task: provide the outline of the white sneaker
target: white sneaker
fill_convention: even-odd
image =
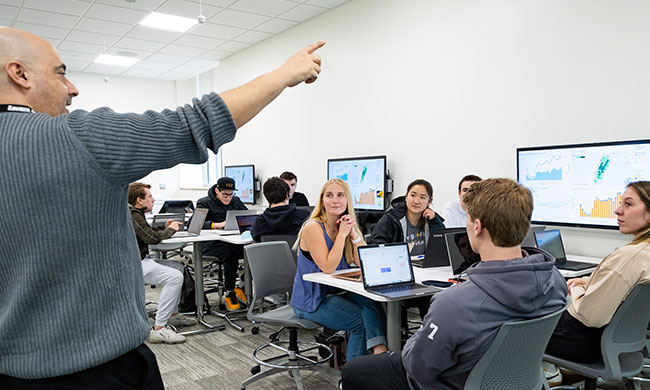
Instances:
[[[562,384],[562,378],[563,380],[562,374],[558,368],[554,364],[543,361],[543,368],[545,375],[546,380],[549,386],[558,386]]]
[[[175,327],[192,326],[197,324],[197,320],[194,318],[185,316],[179,313],[180,314],[174,315],[176,316],[171,316],[167,323],[169,325],[171,325]]]
[[[159,343],[172,344],[184,343],[186,339],[183,335],[179,335],[170,328],[165,327],[159,330],[151,330],[148,340],[150,343],[155,344]]]

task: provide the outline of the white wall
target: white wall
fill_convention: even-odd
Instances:
[[[288,55],[314,40],[325,39],[328,43],[320,52],[323,58],[323,72],[315,84],[289,90],[239,132],[235,141],[223,147],[224,165],[254,163],[261,179],[292,169],[299,177],[299,188],[313,201],[326,177],[327,158],[385,154],[399,194],[412,179],[423,177],[435,184],[435,208],[455,198],[458,179],[469,172],[485,177],[516,177],[516,147],[646,138],[650,122],[647,106],[650,90],[650,26],[647,22],[650,2],[638,0],[530,0],[522,2],[507,0],[355,0],[222,61],[219,69],[220,82],[227,90],[281,64]],[[581,229],[564,229],[565,244],[571,253],[601,256],[628,241],[616,232]]]

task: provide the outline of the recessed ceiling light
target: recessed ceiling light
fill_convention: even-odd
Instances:
[[[132,52],[128,51],[119,51],[116,53],[120,56],[127,57],[137,57],[137,53]]]
[[[197,19],[189,18],[166,14],[156,12],[152,12],[138,24],[148,27],[179,32],[185,32],[194,26],[198,23]]]
[[[136,58],[124,57],[104,54],[100,54],[94,61],[96,63],[110,65],[118,66],[129,67],[138,62],[140,60]]]

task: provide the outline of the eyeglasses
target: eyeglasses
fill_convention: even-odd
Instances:
[[[228,198],[235,196],[233,195],[235,194],[231,192],[231,193],[220,192],[223,197]]]

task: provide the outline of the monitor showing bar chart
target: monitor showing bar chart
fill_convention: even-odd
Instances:
[[[542,224],[604,228],[617,228],[615,210],[621,202],[621,197],[626,185],[631,182],[641,180],[650,180],[650,140],[637,140],[616,142],[517,148],[517,165],[518,181],[533,192],[534,206],[532,222]]]

